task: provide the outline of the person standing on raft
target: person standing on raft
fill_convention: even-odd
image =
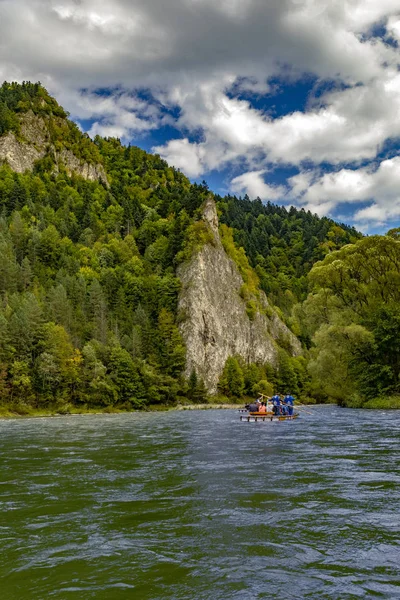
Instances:
[[[273,407],[273,414],[275,415],[279,415],[280,413],[281,402],[280,397],[277,393],[276,395],[272,397]]]
[[[284,401],[287,407],[287,414],[290,416],[292,416],[294,411],[294,408],[293,408],[295,400],[293,396],[291,395],[286,395]]]

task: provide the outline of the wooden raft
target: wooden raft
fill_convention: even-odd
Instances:
[[[276,415],[265,413],[252,413],[245,416],[243,415],[240,416],[240,421],[254,422],[263,421],[280,421],[293,420],[299,417],[298,413],[291,415]]]

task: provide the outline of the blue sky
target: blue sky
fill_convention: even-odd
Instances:
[[[162,156],[196,182],[205,179],[216,193],[246,194],[282,204],[297,206],[353,224],[365,232],[383,232],[400,224],[400,3],[396,0],[222,0],[62,0],[0,0],[0,77],[9,80],[41,80],[89,134],[113,135]]]

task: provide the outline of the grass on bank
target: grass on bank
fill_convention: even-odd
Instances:
[[[244,405],[249,399],[239,399],[235,401],[224,396],[216,396],[203,403],[197,403],[181,398],[180,401],[173,404],[157,404],[147,406],[142,410],[131,408],[126,404],[113,406],[107,406],[89,407],[86,405],[77,406],[67,402],[56,402],[45,407],[34,407],[22,402],[17,402],[6,405],[0,405],[0,418],[17,418],[44,417],[78,415],[103,414],[118,414],[134,412],[164,412],[172,410],[179,410],[236,408]]]
[[[363,404],[362,408],[369,409],[382,409],[386,410],[395,409],[400,409],[400,395],[392,395],[394,396],[382,397],[370,400]]]
[[[400,409],[400,395],[392,395],[390,396],[373,398],[368,400],[362,399],[358,397],[354,397],[347,400],[342,404],[346,408],[378,410],[391,410]]]
[[[126,408],[110,407],[78,407],[72,404],[68,404],[61,406],[57,405],[50,405],[46,407],[34,407],[19,403],[14,405],[4,406],[0,405],[0,418],[37,417],[44,417],[91,414],[115,414],[127,412]]]
[[[17,403],[10,405],[0,405],[0,418],[23,418],[64,416],[73,415],[116,414],[135,412],[164,412],[174,410],[199,410],[222,409],[233,409],[242,407],[253,399],[247,398],[234,400],[223,396],[210,397],[205,403],[195,403],[188,400],[181,399],[179,403],[150,405],[141,411],[134,409],[129,409],[126,404],[120,406],[94,407],[89,407],[85,405],[79,406],[67,403],[57,403],[43,407],[33,407],[23,403]],[[366,401],[354,398],[347,401],[343,406],[347,408],[358,408],[374,410],[385,410],[400,409],[400,395],[377,398]],[[310,405],[317,404],[315,400],[310,398],[298,399],[301,405]]]

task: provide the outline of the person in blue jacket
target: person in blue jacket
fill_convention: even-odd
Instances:
[[[292,395],[286,395],[284,400],[287,407],[288,415],[291,416],[293,415],[294,407],[293,409],[295,399],[294,398]]]
[[[280,396],[277,394],[272,397],[273,407],[273,411],[274,415],[279,415],[281,411],[281,405]]]

